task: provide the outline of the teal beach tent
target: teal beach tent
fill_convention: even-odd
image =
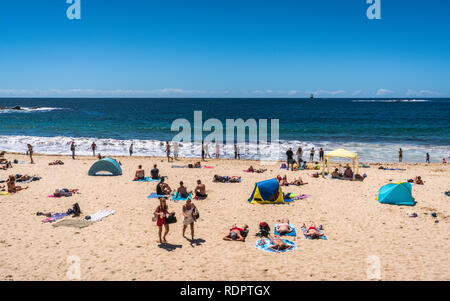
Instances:
[[[88,175],[92,176],[96,176],[98,172],[107,172],[113,176],[122,175],[122,170],[120,166],[117,161],[111,158],[104,158],[95,162],[91,167],[88,172]],[[104,175],[103,173],[100,175]]]
[[[403,205],[410,206],[415,206],[415,201],[412,195],[412,189],[411,184],[407,182],[401,183],[390,183],[381,187],[379,191],[378,197],[378,201],[383,204]]]

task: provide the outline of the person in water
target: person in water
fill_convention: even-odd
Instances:
[[[92,143],[90,148],[92,149],[93,154],[94,158],[96,156],[95,152],[97,148],[96,144],[95,143],[94,141],[93,143]]]

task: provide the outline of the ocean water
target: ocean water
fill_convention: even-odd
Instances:
[[[125,155],[132,140],[136,156],[161,156],[165,154],[164,141],[172,139],[178,132],[171,131],[172,121],[181,118],[189,120],[193,127],[194,111],[202,111],[203,121],[212,118],[220,119],[225,126],[225,119],[269,119],[279,119],[279,147],[274,154],[276,158],[284,159],[284,154],[288,147],[302,147],[309,156],[310,147],[315,147],[317,157],[320,146],[326,151],[343,148],[358,152],[361,161],[372,162],[382,162],[397,161],[399,146],[404,150],[404,162],[425,162],[425,152],[430,152],[432,162],[439,162],[450,155],[450,99],[273,99],[269,98],[223,99],[212,98],[188,99],[134,99],[124,98],[102,99],[36,99],[2,98],[0,102],[0,108],[19,106],[25,110],[20,111],[0,109],[0,150],[19,152],[26,152],[26,143],[31,143],[37,153],[60,154],[70,154],[69,145],[72,140],[76,141],[78,154],[91,154],[89,147],[94,140],[101,155]],[[191,157],[200,155],[200,145],[186,142],[181,144],[180,156]],[[241,158],[257,158],[256,145],[241,146]],[[233,146],[229,144],[221,149],[222,156],[234,157]],[[215,147],[210,146],[210,153],[215,153]]]

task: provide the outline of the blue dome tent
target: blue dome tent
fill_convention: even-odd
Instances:
[[[379,191],[378,200],[381,203],[386,204],[401,205],[414,206],[416,202],[412,196],[412,188],[410,183],[406,182],[400,182],[398,183],[390,183],[381,187]]]
[[[96,176],[98,172],[107,172],[114,176],[121,175],[122,175],[122,170],[120,166],[116,160],[111,158],[104,158],[97,161],[93,164],[89,170],[88,175],[92,176]]]

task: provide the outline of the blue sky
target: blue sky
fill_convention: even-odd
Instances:
[[[0,97],[16,96],[135,97],[306,97],[312,92],[321,97],[450,97],[450,0],[381,0],[381,20],[370,20],[365,16],[368,5],[365,0],[326,1],[298,0],[105,0],[81,0],[81,20],[69,20],[66,16],[66,0],[13,0],[0,2]]]

